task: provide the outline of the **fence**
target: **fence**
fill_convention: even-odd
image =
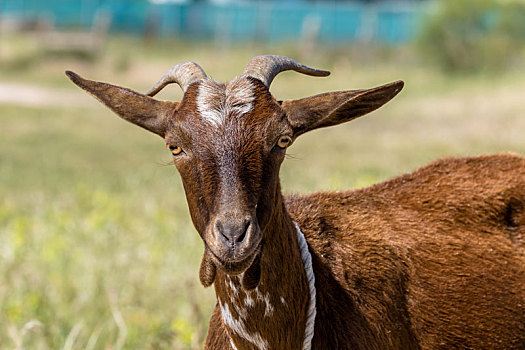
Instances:
[[[97,13],[106,12],[112,16],[111,32],[121,32],[139,35],[149,34],[158,35],[176,35],[196,39],[221,39],[233,41],[264,41],[269,42],[298,40],[306,32],[313,31],[318,40],[330,43],[341,43],[353,41],[377,42],[391,44],[399,44],[411,40],[417,33],[419,23],[427,8],[426,3],[378,3],[374,4],[329,2],[316,3],[308,2],[237,2],[218,4],[205,2],[169,3],[159,4],[146,1],[127,0],[0,0],[0,10],[3,16],[16,17],[22,20],[35,20],[45,18],[53,21],[57,28],[85,28],[90,27]]]

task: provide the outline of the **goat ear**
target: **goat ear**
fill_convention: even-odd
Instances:
[[[177,102],[161,101],[142,94],[129,89],[105,83],[88,80],[71,71],[66,71],[66,75],[76,84],[108,107],[114,112],[124,119],[145,129],[163,137],[165,133],[167,124],[167,119],[174,111],[178,104]]]
[[[285,111],[294,131],[295,136],[299,135],[314,129],[336,125],[357,118],[377,109],[390,100],[400,92],[404,84],[401,80],[389,84],[370,89],[362,90],[355,90],[325,93],[301,99],[284,101],[280,104]]]

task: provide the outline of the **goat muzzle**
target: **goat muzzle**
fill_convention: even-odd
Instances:
[[[226,273],[235,275],[244,272],[251,266],[260,250],[262,239],[262,234],[258,222],[254,216],[237,216],[225,215],[223,216],[218,216],[212,220],[208,229],[205,239],[207,248],[216,266]]]

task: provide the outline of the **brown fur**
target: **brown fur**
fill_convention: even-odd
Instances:
[[[214,284],[217,300],[205,345],[207,349],[261,349],[302,349],[310,293],[293,220],[299,225],[308,242],[315,276],[317,311],[312,349],[525,349],[525,159],[514,154],[440,160],[409,174],[362,190],[282,197],[278,174],[286,151],[275,142],[283,135],[294,138],[308,131],[345,122],[377,109],[396,95],[404,84],[398,82],[371,89],[329,93],[292,101],[277,102],[263,83],[255,78],[246,78],[254,92],[253,108],[234,104],[227,108],[224,101],[231,101],[226,85],[214,84],[216,99],[205,102],[218,111],[228,111],[216,128],[201,118],[196,102],[201,81],[190,85],[180,103],[160,102],[127,89],[86,80],[73,73],[67,73],[72,80],[124,118],[164,137],[167,143],[185,150],[173,158],[182,178],[193,222],[206,247],[199,275],[204,286]]]
[[[313,254],[318,288],[318,315],[313,348],[326,349],[358,348],[365,349],[451,348],[490,349],[517,349],[525,347],[525,213],[525,159],[511,154],[460,159],[446,159],[435,162],[415,172],[372,187],[352,192],[320,193],[300,197],[292,196],[287,201],[288,210],[305,234]],[[342,337],[341,329],[333,326],[334,322],[346,324]]]

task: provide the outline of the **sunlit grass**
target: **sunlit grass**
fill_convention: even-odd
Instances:
[[[213,291],[200,286],[197,276],[202,244],[190,221],[182,186],[162,139],[120,120],[92,99],[92,107],[79,107],[73,99],[69,108],[40,108],[0,104],[0,348],[10,349],[22,345],[28,349],[128,349],[197,348],[206,332],[208,318],[214,303]],[[327,57],[321,52],[307,59],[308,63],[333,70],[332,77],[320,79],[285,72],[275,80],[271,91],[279,98],[296,98],[325,91],[368,87],[399,79],[406,80],[405,91],[390,104],[368,116],[339,127],[316,131],[300,137],[291,148],[281,172],[284,191],[305,193],[320,190],[339,190],[366,186],[416,168],[438,157],[510,151],[525,154],[525,121],[522,93],[525,87],[525,75],[515,72],[493,78],[483,76],[448,77],[418,64],[410,65],[395,61],[354,62],[341,51],[334,51],[336,56]],[[139,39],[115,38],[108,43],[107,54],[94,64],[67,58],[51,62],[45,58],[15,73],[8,73],[5,65],[0,70],[7,81],[34,82],[44,86],[78,91],[78,99],[91,99],[64,78],[63,69],[75,69],[88,78],[110,81],[144,91],[172,64],[189,59],[199,62],[211,76],[223,81],[239,74],[250,57],[265,52],[268,48],[247,47],[218,52],[212,45],[194,45],[176,42],[143,46]],[[161,98],[179,98],[181,93],[174,87],[162,93]],[[294,54],[294,47],[281,47],[271,53]]]
[[[119,337],[124,337],[127,348],[143,348],[164,342],[166,346],[176,341],[188,346],[198,344],[199,340],[196,336],[203,333],[204,321],[195,317],[210,311],[211,301],[209,294],[196,287],[197,281],[193,268],[198,264],[200,248],[184,215],[184,210],[160,207],[157,202],[144,198],[135,198],[143,204],[131,203],[129,196],[80,186],[71,194],[46,199],[22,207],[8,203],[1,203],[0,210],[2,258],[1,275],[4,282],[1,288],[0,337],[7,347],[10,338],[14,342],[17,332],[27,348],[56,348],[70,337],[73,327],[81,327],[74,343],[81,349],[96,337],[96,348],[117,344]],[[29,321],[38,325],[25,336],[22,330]],[[179,334],[180,330],[189,331],[191,336]]]
[[[75,328],[74,348],[84,348],[90,344],[96,349],[108,347],[118,348],[119,337],[124,339],[125,348],[166,348],[178,344],[182,348],[197,346],[205,333],[206,323],[202,315],[208,315],[213,304],[211,291],[198,287],[197,268],[203,248],[189,220],[181,184],[172,166],[164,166],[169,159],[160,138],[142,133],[96,110],[81,110],[39,109],[1,106],[3,126],[0,133],[3,144],[0,150],[0,260],[0,347],[14,347],[19,340],[28,348],[61,348],[74,335],[70,332]],[[117,322],[122,317],[124,327]]]

